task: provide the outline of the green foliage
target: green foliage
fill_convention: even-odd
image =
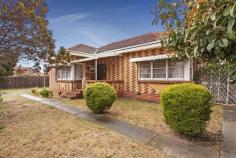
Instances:
[[[169,33],[168,38],[163,39],[162,43],[163,42],[166,47],[175,52],[176,55],[180,58],[200,58],[205,61],[212,62],[217,62],[219,63],[226,62],[235,64],[236,60],[236,0],[204,0],[198,1],[192,0],[188,1],[182,0],[172,0],[168,1],[162,0],[158,0],[156,7],[154,23],[162,22],[160,23],[165,26]]]
[[[98,82],[97,83],[91,84],[88,85],[84,91],[84,96],[86,100],[86,103],[89,108],[92,112],[97,114],[106,112],[112,105],[115,100],[116,100],[117,96],[117,94],[114,88],[110,85],[106,83],[102,83]]]
[[[11,75],[12,75],[13,71],[13,65],[10,64],[5,62],[6,61],[1,61],[1,58],[0,61],[0,81],[5,81],[5,77]]]
[[[184,84],[180,84],[172,85],[166,88],[161,94],[161,103],[163,107],[164,111],[164,116],[167,124],[178,133],[183,134],[189,136],[198,136],[202,134],[205,129],[207,121],[210,119],[211,105],[210,101],[212,97],[209,91],[205,87],[191,83]]]
[[[40,92],[39,94],[43,97],[46,98],[53,97],[53,92],[48,90],[45,88],[43,88]]]
[[[50,58],[54,53],[55,46],[51,31],[47,29],[48,23],[46,16],[48,9],[46,2],[43,0],[32,1],[26,0],[17,0],[9,1],[5,0],[0,2],[0,60],[0,64],[5,61],[15,66],[18,60],[29,60],[33,61],[36,65],[41,65],[38,63],[48,63]],[[2,76],[1,69],[0,71],[0,77]],[[3,75],[6,76],[5,72]]]

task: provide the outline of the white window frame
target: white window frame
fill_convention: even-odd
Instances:
[[[153,75],[153,64],[155,61],[159,61],[158,60],[152,61],[151,62],[151,74],[152,72],[151,76],[152,80],[165,80],[167,76],[166,73],[167,75],[167,69],[166,68],[167,64],[167,60],[165,59],[164,58],[165,62],[165,66],[166,64],[165,68],[165,72],[166,74],[165,73],[166,77],[164,78],[154,78]],[[158,68],[156,69],[161,69],[159,68]]]
[[[149,80],[151,78],[141,78],[140,74],[141,76],[141,63],[139,61],[139,65],[138,68],[139,66],[138,74],[140,79],[143,80]],[[152,64],[150,65],[151,67],[151,71],[150,72],[151,74],[150,75],[152,79]]]
[[[85,68],[84,70],[84,64],[82,63],[75,63],[77,64],[73,64],[73,70],[72,77],[73,75],[73,80],[83,80],[83,79],[85,75],[85,70],[84,72]],[[75,74],[76,74],[75,68],[76,70],[76,65],[81,65],[82,67],[82,78],[80,79],[76,78]]]
[[[186,74],[185,69],[185,62],[187,61],[181,61],[184,62],[183,73],[184,71],[183,78],[169,78],[169,63],[168,66],[168,74],[166,75],[168,80],[185,80],[185,72]],[[168,61],[168,60],[167,59],[167,61]]]
[[[153,78],[153,62],[155,61],[149,61],[151,64],[150,63],[151,67],[150,65],[151,69],[151,77],[149,78],[142,78],[141,75],[141,70],[140,72],[141,68],[141,62],[138,62],[138,76],[139,80],[145,80],[143,81],[147,80],[160,81],[189,81],[192,79],[188,77],[186,79],[186,70],[185,72],[186,67],[185,67],[187,62],[186,61],[182,61],[184,62],[184,71],[183,78],[171,78],[167,77],[169,76],[169,60],[167,59],[165,59],[166,63],[166,77],[164,78]],[[188,70],[188,68],[190,69],[191,65],[191,64],[189,65],[190,67],[187,67]],[[189,75],[190,77],[190,74]]]
[[[59,66],[61,67],[57,67],[56,75],[56,79],[59,81],[68,81],[72,80],[72,67],[70,66]],[[66,69],[65,75],[66,75],[65,79],[62,78],[63,73],[62,75],[63,70],[61,69]],[[68,72],[67,73],[69,67],[70,69],[70,74],[71,75],[67,76]],[[60,78],[58,78],[58,73],[60,73]]]

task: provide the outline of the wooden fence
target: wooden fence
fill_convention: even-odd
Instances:
[[[48,87],[49,85],[49,76],[11,76],[13,77],[8,77],[7,76],[6,81],[0,82],[0,89],[4,89],[17,88],[24,88],[41,87]]]

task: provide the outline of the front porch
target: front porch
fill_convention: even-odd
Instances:
[[[60,95],[64,97],[72,99],[77,98],[81,98],[82,96],[82,92],[86,85],[97,82],[105,82],[109,84],[115,88],[119,97],[123,95],[124,85],[124,80],[114,79],[111,80],[107,79],[107,65],[103,63],[98,63],[96,59],[91,61],[87,61],[82,63],[73,63],[69,65],[61,66],[57,67],[56,70],[56,85],[54,89],[51,90],[56,91],[56,92]]]

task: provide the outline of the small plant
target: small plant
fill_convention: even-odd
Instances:
[[[50,91],[45,88],[44,88],[40,91],[40,95],[45,98],[53,97],[53,95],[52,91]]]
[[[38,89],[36,88],[32,89],[31,88],[31,93],[35,95],[38,95]]]
[[[186,135],[192,137],[201,135],[205,129],[207,121],[210,119],[211,109],[211,105],[210,101],[212,97],[209,91],[205,87],[191,83],[185,84],[178,84],[167,87],[161,94],[161,103],[163,107],[164,115],[167,124],[178,133]]]
[[[98,114],[106,112],[109,108],[110,109],[113,103],[116,99],[117,98],[117,94],[114,88],[110,85],[106,83],[102,83],[98,82],[97,83],[91,84],[88,85],[84,91],[84,96],[86,100],[86,103],[89,108],[93,113]]]

